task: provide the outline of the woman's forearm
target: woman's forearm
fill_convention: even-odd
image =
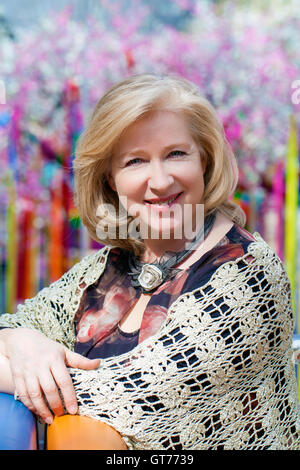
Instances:
[[[0,392],[5,393],[14,394],[14,385],[10,367],[9,365],[9,361],[4,355],[0,353]]]
[[[6,357],[5,350],[5,340],[10,333],[11,329],[10,328],[6,328],[0,331],[0,392],[14,394],[14,384],[10,367],[8,358]]]

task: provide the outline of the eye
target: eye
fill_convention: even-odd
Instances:
[[[186,155],[186,152],[178,150],[175,150],[171,152],[170,151],[169,155],[177,157],[180,156]]]
[[[134,158],[132,159],[127,162],[126,161],[125,167],[135,165],[138,163],[142,162],[142,159],[138,158]]]
[[[133,159],[127,161],[125,165],[125,167],[138,165],[139,163],[143,163],[144,161],[144,160],[138,157],[134,158],[131,158]],[[186,152],[178,150],[174,150],[168,154],[168,156],[175,157],[180,157],[186,155]]]

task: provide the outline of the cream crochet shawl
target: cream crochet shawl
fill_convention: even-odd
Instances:
[[[247,252],[243,257],[222,264],[205,285],[178,297],[169,309],[167,319],[157,333],[123,355],[102,360],[99,369],[92,371],[70,369],[79,402],[79,413],[108,423],[120,432],[130,449],[236,449],[300,449],[299,424],[299,410],[292,350],[293,318],[290,300],[290,286],[280,260],[256,232],[255,241],[249,244]],[[98,280],[105,268],[110,247],[105,247],[99,251],[87,256],[58,280],[18,307],[16,314],[5,314],[0,317],[0,326],[27,327],[38,329],[48,336],[72,349],[75,342],[75,332],[73,320],[85,288]]]

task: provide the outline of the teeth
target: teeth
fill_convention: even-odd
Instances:
[[[162,202],[163,201],[159,202],[155,203],[156,202],[151,202],[149,201],[150,204],[159,205],[168,205],[176,199],[178,195],[176,195],[176,196],[166,201]]]

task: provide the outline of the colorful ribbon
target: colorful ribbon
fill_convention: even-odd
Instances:
[[[290,127],[287,147],[286,168],[286,173],[285,210],[285,223],[284,258],[286,270],[291,283],[292,299],[292,304],[295,315],[296,315],[296,305],[295,301],[296,287],[297,248],[297,223],[298,201],[298,136],[297,125],[294,117],[290,117]]]

